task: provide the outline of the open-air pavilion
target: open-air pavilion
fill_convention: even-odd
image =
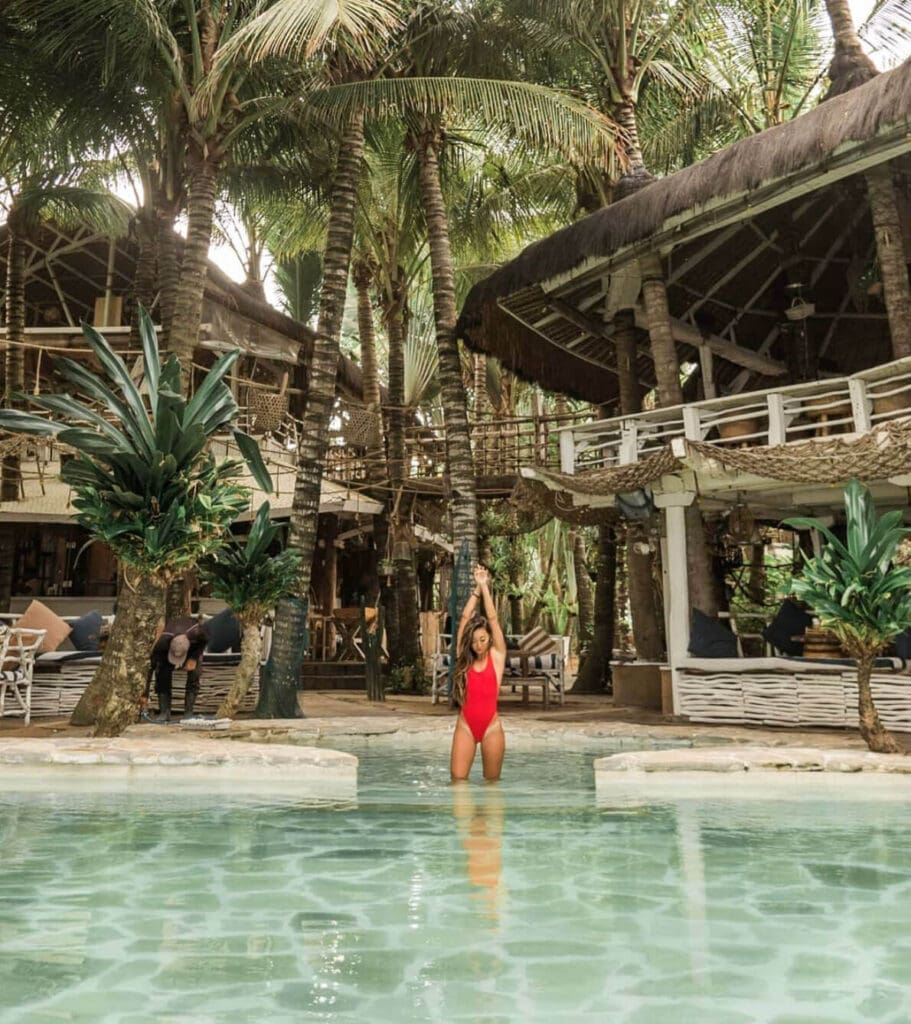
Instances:
[[[535,244],[472,290],[462,312],[458,332],[470,348],[495,356],[515,373],[599,407],[601,419],[560,431],[561,472],[530,466],[522,470],[566,515],[652,501],[660,516],[664,608],[672,710],[698,720],[841,725],[857,722],[850,666],[828,666],[802,659],[759,658],[712,664],[690,658],[690,612],[685,509],[696,504],[707,522],[723,522],[735,507],[770,525],[798,512],[837,517],[846,480],[859,476],[883,506],[909,508],[911,364],[902,348],[911,316],[883,261],[887,246],[897,247],[904,268],[911,253],[911,63],[906,64],[792,121],[736,143],[695,165],[668,176]],[[664,330],[673,335],[685,403],[640,411],[629,402],[654,388],[668,368],[655,365],[655,334]],[[911,729],[911,689],[904,678],[878,671],[873,688],[887,726]],[[883,227],[882,190],[892,201],[891,231]]]

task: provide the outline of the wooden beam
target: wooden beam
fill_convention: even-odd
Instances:
[[[726,243],[741,230],[742,224],[736,223],[710,237],[710,241],[676,268],[669,272],[666,281],[667,285],[673,284],[680,278],[718,248]]]
[[[784,376],[788,369],[781,363],[711,333],[704,333],[697,328],[676,318],[671,318],[672,331],[675,342],[696,347],[703,345],[707,346],[715,356],[755,372],[768,376]],[[638,306],[635,311],[636,326],[648,330],[648,320],[644,310]]]

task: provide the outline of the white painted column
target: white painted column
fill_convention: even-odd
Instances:
[[[674,715],[680,714],[679,679],[679,664],[687,655],[690,627],[685,509],[685,504],[666,505],[665,514],[667,540],[668,610],[668,658],[671,670]]]

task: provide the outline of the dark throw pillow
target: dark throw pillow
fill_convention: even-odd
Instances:
[[[777,650],[789,656],[800,656],[803,652],[803,642],[792,638],[802,636],[805,630],[813,625],[812,617],[793,600],[787,598],[782,604],[775,617],[762,632],[762,636]]]
[[[102,614],[96,610],[85,614],[71,623],[71,630],[70,639],[76,651],[81,652],[100,652],[100,637],[104,622]]]
[[[897,656],[907,661],[911,658],[911,630],[907,630],[895,637],[894,644]]]
[[[204,625],[209,638],[207,646],[207,651],[214,654],[230,651],[240,651],[241,635],[240,623],[230,608],[226,608],[208,620]]]
[[[733,632],[718,620],[706,615],[698,609],[693,610],[691,632],[689,643],[689,653],[695,657],[706,658],[738,658],[737,642]]]

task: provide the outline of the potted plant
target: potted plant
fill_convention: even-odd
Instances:
[[[870,682],[875,659],[895,638],[911,626],[911,569],[896,566],[893,561],[900,544],[911,531],[902,525],[902,512],[898,510],[878,516],[869,491],[859,480],[852,479],[845,489],[846,543],[842,544],[824,524],[813,518],[790,518],[784,524],[797,528],[816,528],[826,540],[821,555],[806,560],[802,573],[792,583],[792,592],[813,608],[821,623],[837,636],[845,650],[857,663],[859,729],[870,749],[881,753],[900,753],[901,749],[894,737],[884,728],[874,703]]]
[[[279,536],[279,527],[270,521],[270,504],[266,502],[260,506],[247,537],[230,541],[200,564],[201,579],[211,584],[213,596],[224,601],[236,615],[241,627],[241,657],[232,687],[217,711],[218,717],[233,717],[242,703],[256,674],[262,650],[261,625],[280,597],[291,591],[299,569],[300,553],[292,548],[272,554],[268,552]]]

